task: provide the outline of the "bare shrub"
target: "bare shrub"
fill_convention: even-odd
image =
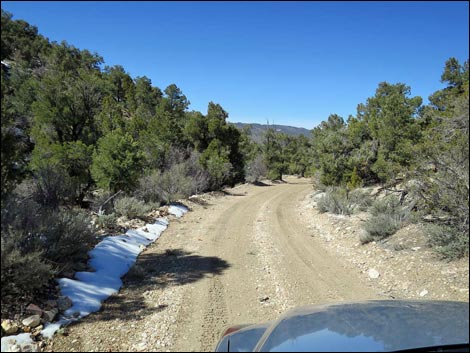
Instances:
[[[260,178],[261,178],[266,176],[268,171],[264,159],[262,155],[258,155],[246,165],[246,181],[250,183],[254,183],[260,180]]]
[[[196,194],[207,191],[209,189],[210,183],[211,178],[209,172],[203,168],[199,162],[201,154],[195,151],[190,155],[190,158],[186,162],[188,167],[187,174],[192,180],[192,185],[191,194]]]
[[[96,244],[97,240],[91,227],[91,218],[86,214],[79,211],[62,211],[53,213],[46,217],[39,237],[42,243],[44,251],[44,255],[47,259],[65,267],[70,267],[75,263],[87,259],[87,252]]]
[[[2,230],[1,234],[2,248],[2,294],[4,289],[11,294],[19,290],[30,293],[41,288],[54,273],[73,268],[73,264],[87,259],[87,253],[96,243],[96,239],[90,226],[90,218],[85,213],[67,210],[60,211],[47,209],[30,199],[20,201],[11,200],[2,208]]]
[[[6,235],[2,230],[1,245],[1,292],[2,298],[7,295],[20,295],[31,294],[40,289],[44,286],[54,273],[51,265],[46,263],[42,251],[31,251],[33,252],[22,251],[17,244],[22,242],[24,233],[11,230]]]
[[[204,170],[198,161],[198,155],[194,153],[189,159],[181,163],[173,164],[170,169],[163,172],[158,171],[154,171],[150,174],[141,178],[139,182],[139,187],[135,194],[147,202],[171,203],[179,199],[188,197],[193,194],[205,191],[209,187],[211,178],[208,172]]]
[[[317,201],[317,207],[321,213],[327,212],[344,215],[349,215],[353,213],[354,209],[347,198],[347,194],[346,189],[330,187],[331,188],[327,188],[323,197],[319,197]]]
[[[69,202],[73,202],[74,196],[74,188],[71,179],[64,170],[60,169],[58,166],[50,165],[42,165],[39,169],[35,171],[34,176],[35,187],[33,196],[36,201],[45,207],[52,209],[57,209],[61,203]]]
[[[165,171],[159,175],[157,187],[163,200],[168,204],[178,199],[190,196],[193,189],[192,179],[188,175],[188,167],[185,163],[181,163],[172,166],[169,171]]]
[[[125,197],[118,198],[115,202],[115,211],[118,216],[123,216],[129,219],[139,218],[145,220],[147,212],[151,211],[152,205],[146,203],[133,197]]]
[[[355,189],[348,193],[348,200],[355,210],[357,209],[361,211],[365,211],[372,205],[373,201],[373,199],[368,191],[360,189]]]
[[[108,191],[104,191],[100,190],[99,192],[94,193],[91,203],[90,207],[92,211],[98,214],[101,212],[104,215],[113,213],[114,209],[114,202],[117,195],[113,193]],[[116,195],[115,197],[112,196]]]
[[[106,215],[107,214],[99,215],[96,221],[98,226],[103,229],[111,229],[115,227],[116,225],[116,220],[117,218],[114,212],[110,214]]]

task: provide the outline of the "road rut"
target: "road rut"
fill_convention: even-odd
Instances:
[[[262,322],[275,319],[284,311],[297,306],[329,302],[374,299],[379,297],[369,283],[347,267],[345,261],[329,253],[315,237],[314,230],[306,224],[300,203],[313,189],[306,179],[288,178],[286,183],[262,186],[242,185],[226,191],[224,195],[190,205],[192,209],[184,218],[170,221],[170,225],[159,240],[141,255],[137,264],[145,272],[141,279],[125,278],[124,288],[104,304],[102,311],[91,315],[69,329],[69,336],[55,338],[52,350],[175,351],[212,351],[221,334],[228,325]],[[140,301],[142,305],[129,306]]]

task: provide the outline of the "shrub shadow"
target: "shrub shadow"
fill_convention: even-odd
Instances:
[[[177,286],[195,282],[204,278],[220,275],[231,265],[220,257],[207,257],[193,254],[180,249],[168,249],[159,253],[142,253],[133,268],[122,278],[123,284],[119,293],[111,296],[104,302],[100,310],[69,326],[78,325],[82,322],[105,321],[139,321],[150,315],[165,310],[167,306],[165,303],[158,303],[158,295],[150,299],[153,290],[157,291],[172,286]]]

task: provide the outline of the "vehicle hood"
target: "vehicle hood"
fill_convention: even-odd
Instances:
[[[246,327],[223,338],[219,343],[217,351],[294,352],[309,352],[368,351],[383,352],[455,344],[469,344],[469,302],[431,301],[416,301],[388,300],[318,305],[298,308],[288,312],[276,321]]]
[[[431,301],[378,301],[332,304],[294,309],[267,327],[253,350],[256,351],[385,351],[390,351],[450,344],[464,344],[469,342],[469,304],[465,302]]]

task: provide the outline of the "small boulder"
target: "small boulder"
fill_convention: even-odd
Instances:
[[[22,321],[22,324],[25,326],[34,328],[40,324],[40,316],[38,315],[33,315],[26,318]]]
[[[58,310],[57,308],[53,308],[53,309],[46,311],[43,314],[43,319],[47,322],[52,322],[57,314],[58,314]]]
[[[429,292],[425,289],[419,293],[420,297],[422,297],[426,296]]]
[[[376,270],[372,268],[368,270],[368,274],[369,278],[373,279],[377,279],[380,275],[380,273]]]
[[[6,319],[8,320],[2,320],[1,326],[4,331],[6,335],[12,335],[18,332],[18,327],[14,321]]]
[[[26,307],[26,311],[34,315],[42,315],[43,311],[40,307],[36,305],[31,303]]]

